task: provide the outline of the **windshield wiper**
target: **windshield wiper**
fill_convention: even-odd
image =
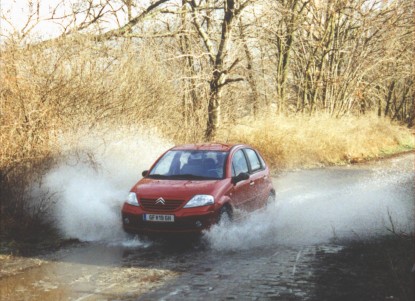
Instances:
[[[170,176],[159,174],[151,174],[147,177],[157,179],[165,179],[170,177]]]
[[[178,175],[173,175],[169,176],[170,178],[179,179],[211,179],[215,179],[210,177],[205,176],[201,176],[192,174],[176,174]]]

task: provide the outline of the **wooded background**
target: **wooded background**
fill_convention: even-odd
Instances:
[[[47,13],[44,12],[45,0],[28,0],[22,17],[26,22],[15,28],[6,10],[2,12],[2,98],[21,89],[38,89],[35,94],[43,105],[56,107],[59,115],[78,114],[80,108],[93,111],[96,117],[102,118],[119,110],[126,116],[143,120],[172,118],[187,130],[196,127],[205,140],[213,140],[220,126],[243,116],[259,116],[265,114],[288,114],[324,112],[336,117],[348,114],[365,114],[372,111],[413,126],[415,113],[413,81],[414,41],[414,4],[409,0],[191,0],[136,1],[132,0],[91,0],[50,2]],[[59,24],[52,37],[42,37],[38,28]],[[27,100],[21,102],[24,118],[31,122],[29,114],[34,108],[27,108],[30,97],[23,96]],[[24,8],[23,1],[17,1]],[[180,116],[171,112],[180,112]]]

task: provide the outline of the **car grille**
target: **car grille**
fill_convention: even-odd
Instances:
[[[156,204],[157,199],[140,199],[140,203],[142,207],[146,210],[151,211],[161,212],[161,211],[165,212],[166,211],[174,211],[181,207],[184,201],[182,200],[165,200],[165,204],[160,203]]]

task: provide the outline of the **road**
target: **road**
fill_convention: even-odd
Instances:
[[[274,182],[277,192],[277,203],[266,210],[242,217],[238,222],[226,227],[215,227],[199,241],[144,241],[125,237],[109,240],[75,243],[56,252],[36,257],[1,256],[0,300],[233,300],[324,300],[317,295],[322,288],[317,276],[323,270],[341,268],[322,264],[323,257],[341,252],[350,241],[379,237],[393,228],[396,232],[408,233],[413,231],[414,177],[414,153],[360,165],[285,172],[275,176]]]

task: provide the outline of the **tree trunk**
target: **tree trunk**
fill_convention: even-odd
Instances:
[[[251,97],[252,109],[254,117],[258,116],[259,106],[259,95],[257,87],[256,80],[254,74],[253,66],[254,62],[253,61],[253,57],[247,43],[244,31],[243,25],[241,19],[239,25],[240,32],[240,36],[243,43],[243,45],[247,62],[247,80],[249,84],[251,91]]]
[[[215,140],[218,128],[220,124],[221,102],[221,90],[224,80],[224,76],[219,72],[215,72],[214,77],[210,83],[210,93],[208,101],[208,116],[206,129],[205,134],[205,140],[210,141]]]

